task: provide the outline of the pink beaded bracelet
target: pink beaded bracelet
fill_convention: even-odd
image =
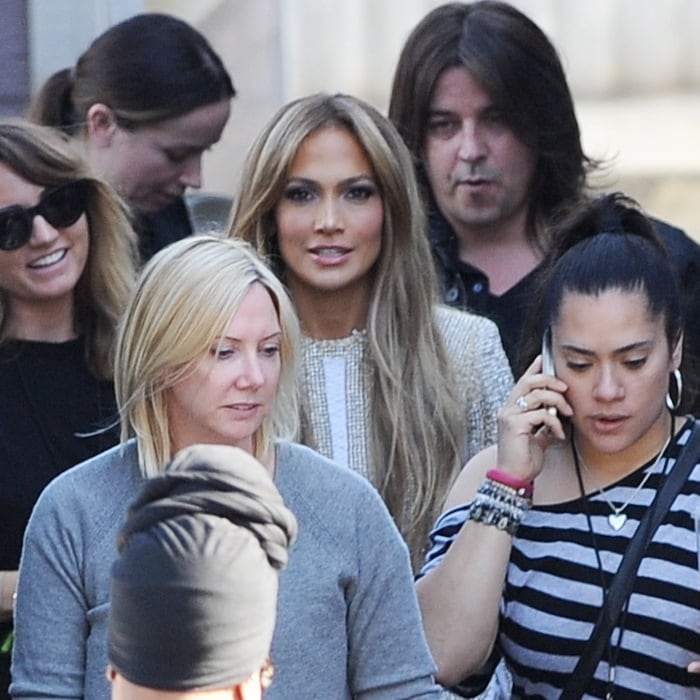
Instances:
[[[528,481],[515,477],[497,469],[491,469],[487,471],[486,477],[491,480],[516,490],[519,494],[531,499],[534,491],[534,484],[532,481]]]

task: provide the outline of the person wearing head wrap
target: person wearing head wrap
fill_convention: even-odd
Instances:
[[[195,445],[178,452],[163,476],[147,481],[131,507],[118,539],[119,556],[112,566],[111,603],[108,628],[109,673],[113,700],[156,700],[161,697],[260,698],[274,625],[279,570],[286,565],[288,548],[296,536],[296,519],[285,506],[270,476],[255,458],[239,448],[219,445]]]

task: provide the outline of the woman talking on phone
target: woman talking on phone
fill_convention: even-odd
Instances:
[[[700,676],[690,673],[700,649],[700,624],[696,512],[700,512],[700,446],[694,419],[683,416],[683,405],[692,399],[682,381],[683,323],[671,270],[646,216],[621,195],[610,195],[582,206],[563,226],[541,287],[536,330],[550,352],[555,374],[543,371],[542,357],[537,355],[518,382],[500,414],[498,444],[478,454],[467,464],[448,497],[445,510],[432,534],[432,546],[417,587],[428,639],[439,667],[438,680],[466,692],[476,693],[502,655],[513,675],[513,698],[697,698]]]

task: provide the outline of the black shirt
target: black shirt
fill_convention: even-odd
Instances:
[[[117,412],[112,383],[97,380],[87,368],[84,339],[58,343],[26,341],[7,341],[0,349],[0,570],[17,570],[19,563],[23,534],[34,504],[45,486],[62,471],[116,444],[118,440]],[[0,653],[0,698],[8,697],[10,655]],[[11,623],[0,623],[0,642],[10,632]]]
[[[139,249],[142,263],[146,262],[157,252],[171,243],[193,234],[193,228],[184,199],[179,198],[165,208],[155,213],[141,215],[137,218],[136,227],[139,243]]]
[[[528,311],[529,303],[536,280],[538,269],[532,271],[501,295],[495,295],[490,292],[489,279],[481,270],[463,261],[457,261],[456,269],[463,283],[466,296],[465,308],[474,313],[487,317],[498,326],[503,346],[511,367],[515,368],[522,340],[523,321]],[[452,294],[457,295],[456,289]]]

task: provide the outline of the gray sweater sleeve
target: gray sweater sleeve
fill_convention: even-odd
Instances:
[[[514,385],[512,374],[501,340],[497,326],[487,319],[479,319],[479,331],[476,336],[474,355],[482,370],[478,373],[479,390],[475,393],[479,400],[471,409],[478,414],[472,417],[472,421],[481,423],[483,432],[481,445],[474,445],[474,451],[469,457],[496,442],[498,429],[497,417]]]
[[[441,692],[432,679],[435,667],[427,647],[415,594],[408,551],[379,496],[375,493],[368,495],[358,515],[354,534],[358,541],[358,560],[357,579],[349,589],[348,616],[349,672],[355,698],[366,700],[385,700],[401,698],[440,698]]]
[[[129,503],[136,493],[140,482],[133,450],[128,449],[124,456],[115,448],[65,472],[48,485],[38,500],[26,529],[20,569],[15,617],[15,642],[13,651],[11,695],[16,698],[74,698],[109,699],[110,691],[105,675],[106,664],[105,631],[108,606],[110,565],[116,554],[116,533]]]
[[[83,544],[81,531],[65,524],[65,513],[70,513],[70,498],[63,508],[57,507],[65,500],[63,490],[50,488],[38,501],[25,533],[15,613],[15,640],[13,652],[11,694],[16,698],[82,698],[84,693],[85,644],[88,631],[87,608],[80,575]]]

